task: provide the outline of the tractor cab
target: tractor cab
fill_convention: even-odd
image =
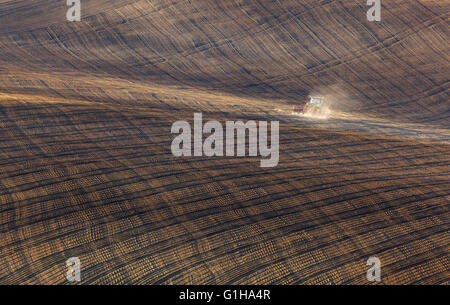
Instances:
[[[322,98],[318,97],[311,97],[309,103],[310,105],[317,106],[321,106],[323,101]]]

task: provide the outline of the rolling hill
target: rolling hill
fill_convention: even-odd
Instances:
[[[82,22],[67,22],[65,1],[45,0],[0,1],[0,284],[66,284],[66,259],[77,256],[81,259],[83,284],[366,284],[367,259],[373,255],[381,259],[383,284],[448,284],[450,195],[449,0],[383,0],[382,22],[368,22],[366,1],[280,0],[209,0],[187,1],[159,0],[82,0]],[[204,120],[280,121],[280,159],[277,167],[261,168],[256,157],[174,157],[170,151],[172,123],[181,120],[192,122],[195,111],[203,113]],[[291,107],[314,94],[326,96],[333,114],[326,121],[290,115]]]

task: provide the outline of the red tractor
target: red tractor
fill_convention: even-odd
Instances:
[[[323,98],[319,97],[310,97],[310,100],[308,101],[303,105],[294,105],[293,110],[294,113],[298,113],[305,114],[305,113],[316,114],[320,113],[321,108],[323,105]]]

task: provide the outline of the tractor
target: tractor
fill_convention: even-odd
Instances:
[[[305,113],[312,114],[320,114],[320,111],[323,105],[323,98],[321,97],[310,97],[309,101],[308,101],[303,105],[294,105],[293,110],[294,113],[298,113],[305,114]]]

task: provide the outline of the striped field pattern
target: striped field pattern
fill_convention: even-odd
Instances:
[[[384,0],[381,23],[367,22],[365,1],[281,0],[82,0],[82,22],[66,22],[66,1],[38,0],[0,0],[0,284],[67,284],[65,261],[72,256],[81,258],[82,284],[368,284],[366,260],[374,255],[382,261],[382,284],[449,284],[450,206],[449,0]],[[171,125],[180,119],[192,123],[195,112],[203,112],[203,120],[280,121],[280,162],[276,168],[260,168],[260,157],[174,157],[171,152]],[[289,115],[290,107],[310,94],[321,94],[331,98],[333,114],[327,121]]]

